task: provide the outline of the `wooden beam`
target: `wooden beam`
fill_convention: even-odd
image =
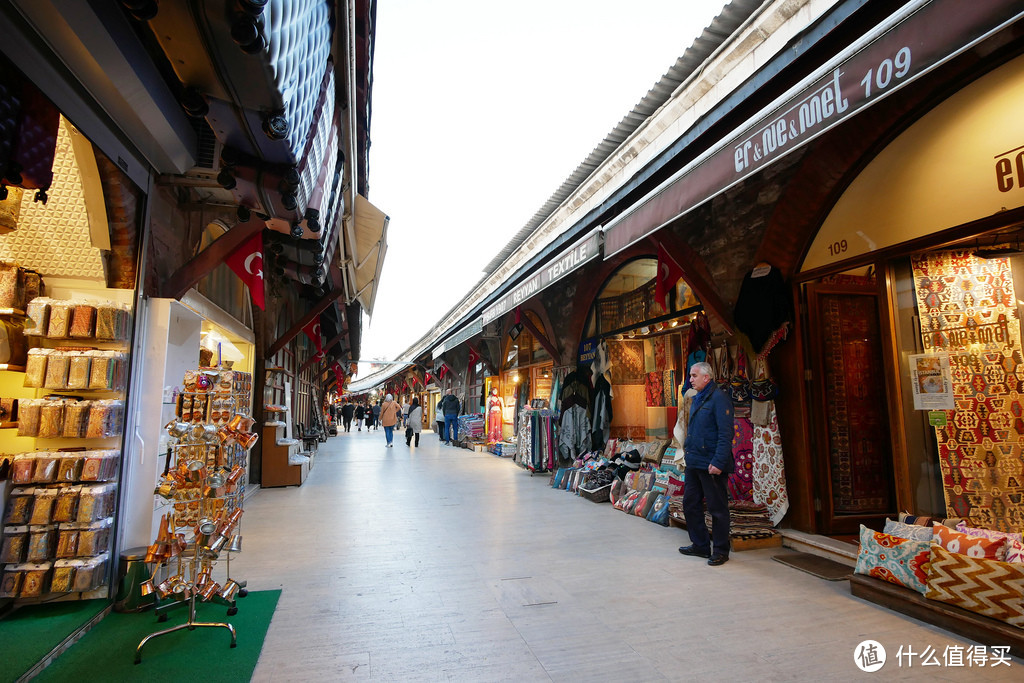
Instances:
[[[730,335],[734,334],[733,327],[732,312],[721,299],[713,278],[699,254],[687,243],[667,230],[661,230],[647,238],[653,244],[655,253],[660,242],[684,270],[683,278],[692,289],[707,312],[717,320],[721,328]]]
[[[217,266],[223,263],[230,254],[247,240],[265,227],[265,222],[253,216],[248,222],[237,224],[179,268],[160,285],[160,297],[179,299]]]
[[[524,312],[519,317],[520,320],[548,352],[551,356],[553,361],[560,361],[561,357],[553,345],[529,318]]]
[[[347,326],[346,329],[337,335],[322,347],[326,350],[325,351],[329,349],[344,338],[348,334]],[[314,363],[316,359],[316,355],[314,354],[299,368],[298,373],[302,373]]]
[[[344,296],[344,289],[334,289],[312,306],[308,312],[301,318],[278,339],[270,346],[266,353],[266,357],[271,357],[287,344],[310,322],[336,300]]]

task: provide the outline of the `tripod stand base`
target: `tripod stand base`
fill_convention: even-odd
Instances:
[[[147,642],[156,637],[177,631],[186,629],[190,631],[200,627],[205,627],[224,628],[230,631],[231,635],[231,640],[230,647],[235,648],[237,644],[236,639],[236,632],[234,626],[228,623],[219,622],[215,623],[189,622],[168,629],[152,633],[144,638],[137,647],[134,661],[135,665],[141,663],[142,655],[142,651]]]

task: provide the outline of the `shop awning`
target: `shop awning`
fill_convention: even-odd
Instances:
[[[478,318],[458,332],[449,337],[433,350],[431,357],[435,359],[446,351],[454,348],[482,331],[483,327],[483,320]]]
[[[661,228],[711,198],[803,146],[860,111],[886,97],[964,51],[991,33],[1024,17],[1019,3],[1012,0],[996,0],[980,3],[963,3],[956,0],[934,0],[902,9],[842,53],[827,62],[758,114],[727,136],[605,227],[605,259],[610,257]]]
[[[398,374],[406,370],[411,366],[415,364],[411,362],[396,362],[360,380],[350,382],[348,388],[348,393],[360,393],[374,388],[382,384]]]
[[[358,300],[367,314],[372,314],[378,284],[387,248],[386,235],[389,217],[358,193],[355,197],[354,224],[355,242],[353,246],[352,263],[347,266],[355,289],[354,298]]]
[[[550,260],[530,277],[507,294],[483,311],[481,322],[484,325],[499,317],[509,310],[522,303],[548,286],[569,274],[587,262],[595,258],[600,254],[602,235],[599,229],[595,229]],[[441,352],[435,352],[435,357]]]

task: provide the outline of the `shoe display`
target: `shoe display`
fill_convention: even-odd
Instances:
[[[712,557],[710,551],[699,549],[692,545],[688,546],[679,547],[678,552],[684,555],[704,558]]]
[[[708,560],[707,564],[710,566],[719,566],[724,564],[729,560],[729,556],[722,554],[713,554]]]

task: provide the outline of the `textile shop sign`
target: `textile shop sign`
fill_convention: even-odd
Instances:
[[[561,253],[524,282],[486,309],[482,315],[482,324],[487,324],[578,268],[599,255],[602,236],[600,230],[595,230]]]
[[[1024,13],[1020,0],[933,0],[907,15],[894,16],[875,30],[884,32],[872,38],[872,34],[825,64],[787,94],[768,107],[766,113],[736,131],[688,165],[605,228],[605,259],[647,236],[707,200],[809,142],[855,114],[896,91],[1005,26],[1017,21]]]
[[[578,364],[589,364],[593,362],[596,356],[599,339],[595,337],[583,340],[580,344],[578,351]]]
[[[480,319],[477,319],[455,334],[445,340],[437,347],[432,351],[432,358],[435,359],[447,350],[454,348],[482,331],[484,322]]]

